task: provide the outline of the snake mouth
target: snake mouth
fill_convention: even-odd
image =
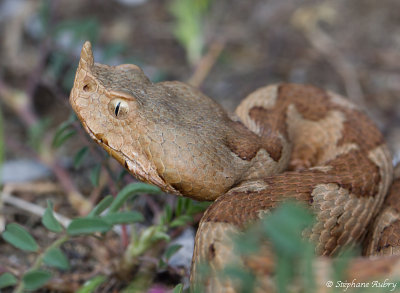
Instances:
[[[164,180],[162,177],[160,177],[155,168],[146,168],[150,170],[146,170],[142,165],[142,164],[136,160],[133,160],[122,153],[122,152],[115,149],[108,145],[108,142],[102,133],[95,134],[84,121],[81,120],[81,122],[86,131],[95,142],[103,147],[109,155],[116,159],[119,163],[123,166],[134,176],[141,181],[152,184],[157,186],[165,192],[172,193],[177,195],[181,195],[181,193]]]
[[[104,138],[103,134],[95,134],[84,121],[81,120],[81,123],[89,135],[96,143],[100,145],[106,150],[109,155],[113,157],[122,165],[127,169],[129,170],[129,169],[127,165],[127,161],[130,161],[130,159],[113,148],[108,145],[108,141]]]
[[[134,171],[129,168],[129,165],[135,164],[136,165],[140,165],[136,163],[138,162],[134,162],[129,158],[125,156],[125,155],[118,151],[108,145],[108,141],[105,139],[103,134],[95,134],[84,121],[80,121],[89,135],[95,142],[103,147],[109,155],[116,159],[119,163],[125,167],[128,171],[132,172]],[[135,176],[138,174],[134,174]],[[127,163],[130,162],[130,164]]]

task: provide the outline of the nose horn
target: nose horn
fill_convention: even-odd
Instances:
[[[94,63],[94,59],[92,51],[91,43],[88,41],[86,41],[83,46],[81,52],[79,64],[79,66],[81,69],[90,70]]]

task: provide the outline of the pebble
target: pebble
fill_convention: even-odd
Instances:
[[[37,161],[25,159],[21,159],[19,160],[12,160],[4,162],[0,168],[0,176],[2,183],[16,183],[29,182],[41,179],[48,177],[51,173],[49,169],[45,166]]]

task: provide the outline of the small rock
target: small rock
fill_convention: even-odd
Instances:
[[[37,161],[25,159],[17,160],[8,161],[4,162],[0,169],[1,183],[14,183],[29,182],[41,179],[48,177],[51,173],[49,169],[45,166]]]
[[[192,257],[194,248],[194,244],[195,232],[193,228],[188,228],[178,237],[172,241],[171,241],[170,245],[178,244],[182,246],[169,260],[169,265],[176,267],[182,267],[186,269],[186,270],[190,270]]]

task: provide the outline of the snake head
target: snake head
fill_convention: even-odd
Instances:
[[[90,43],[86,42],[83,46],[73,88],[70,95],[70,103],[88,134],[132,174],[140,180],[157,185],[166,192],[187,196],[200,200],[212,200],[224,193],[239,180],[252,163],[248,155],[242,155],[241,148],[254,149],[254,155],[257,149],[245,147],[257,139],[247,135],[248,130],[231,120],[228,115],[217,103],[189,85],[179,82],[165,82],[152,84],[138,66],[129,64],[111,66],[95,63]]]
[[[135,65],[127,64],[116,66],[109,66],[95,63],[90,42],[86,42],[82,48],[81,55],[73,86],[70,95],[70,103],[78,118],[91,138],[99,144],[113,157],[140,180],[157,185],[164,190],[173,193],[178,193],[166,183],[159,175],[155,166],[146,153],[149,141],[147,134],[148,123],[140,115],[140,101],[137,97],[142,96],[145,90],[151,83],[140,68]]]

